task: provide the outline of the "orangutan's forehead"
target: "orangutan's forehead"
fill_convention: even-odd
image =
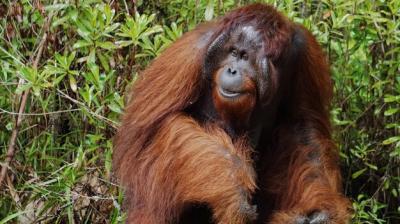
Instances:
[[[254,48],[257,48],[262,46],[262,37],[261,33],[254,28],[254,26],[248,25],[244,26],[240,26],[238,27],[234,30],[233,31],[231,35],[231,39],[233,42],[240,43],[250,46]]]
[[[258,38],[259,34],[259,32],[255,30],[256,29],[252,26],[244,26],[240,28],[241,30],[241,35],[244,36],[245,40],[247,40],[251,41],[257,38]]]

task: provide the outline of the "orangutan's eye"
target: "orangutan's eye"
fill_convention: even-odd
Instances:
[[[231,49],[231,54],[233,57],[237,57],[238,55],[238,51],[234,48]]]
[[[246,52],[242,52],[241,57],[243,60],[247,61],[248,59],[248,54]]]

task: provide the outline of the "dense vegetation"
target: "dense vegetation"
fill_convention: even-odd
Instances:
[[[9,168],[0,190],[0,223],[38,223],[119,223],[125,217],[121,210],[121,193],[110,181],[111,172],[112,138],[124,105],[125,92],[141,70],[173,41],[200,22],[214,18],[235,7],[253,2],[244,0],[170,0],[125,1],[77,0],[3,0],[0,4],[0,163]],[[335,98],[332,110],[332,119],[335,125],[335,138],[341,151],[345,194],[352,198],[355,211],[354,223],[400,223],[400,19],[400,1],[335,0],[309,1],[283,0],[269,2],[293,20],[303,24],[317,36],[331,62],[335,89]],[[16,153],[6,155],[14,148]]]

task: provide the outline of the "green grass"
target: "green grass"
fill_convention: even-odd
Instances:
[[[0,223],[21,223],[34,222],[57,223],[119,223],[125,218],[120,208],[122,197],[117,187],[110,182],[111,174],[112,141],[124,103],[124,95],[138,73],[157,55],[184,32],[191,29],[201,22],[216,17],[233,8],[254,1],[186,0],[163,0],[137,1],[135,8],[131,1],[123,0],[110,2],[98,0],[67,1],[5,0],[0,4],[0,161],[3,165],[23,96],[28,96],[16,140],[16,151],[4,185],[0,187]],[[268,1],[293,20],[303,24],[315,34],[329,57],[335,83],[335,98],[332,110],[332,119],[335,125],[335,139],[341,151],[345,194],[352,198],[355,212],[353,223],[400,223],[400,17],[400,1],[350,1],[346,0],[328,1],[283,1]],[[46,41],[40,42],[45,35]]]

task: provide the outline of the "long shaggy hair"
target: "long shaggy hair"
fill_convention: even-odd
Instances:
[[[349,202],[341,193],[341,180],[338,165],[338,152],[331,138],[331,130],[329,118],[329,106],[332,94],[332,86],[328,64],[318,43],[308,30],[290,21],[269,5],[253,4],[233,11],[218,20],[204,24],[185,34],[153,61],[134,84],[130,101],[125,110],[121,126],[115,138],[115,148],[113,158],[113,168],[117,178],[125,190],[125,205],[129,223],[177,223],[184,212],[196,204],[205,204],[210,208],[213,221],[219,223],[245,223],[251,221],[263,223],[304,223],[308,220],[324,220],[328,223],[347,223],[350,217]],[[262,34],[266,54],[274,66],[270,69],[272,82],[267,91],[276,101],[270,104],[272,113],[262,114],[264,126],[257,144],[250,144],[247,134],[232,137],[214,120],[199,121],[193,114],[193,105],[197,104],[211,83],[204,76],[203,66],[208,47],[219,36],[243,25],[251,25]],[[248,108],[258,106],[258,101],[230,107],[214,97],[217,113],[243,110],[236,119],[242,122]]]

